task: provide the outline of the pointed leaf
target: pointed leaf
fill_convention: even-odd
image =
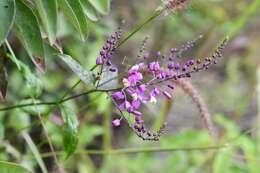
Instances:
[[[96,9],[90,4],[88,0],[81,0],[82,7],[85,14],[85,16],[86,14],[88,18],[93,21],[97,21],[98,20],[97,13]]]
[[[110,0],[88,0],[96,9],[97,11],[105,15],[107,15],[109,13],[110,9]]]
[[[45,66],[44,56],[44,52],[42,42],[40,30],[38,26],[38,22],[32,10],[21,1],[23,0],[17,0],[16,3],[16,10],[15,25],[17,34],[19,38],[25,47],[29,55],[35,64],[39,69],[43,71]]]
[[[0,36],[0,46],[3,43],[6,38],[8,34],[10,29],[11,29],[14,19],[15,15],[15,9],[14,0],[1,0],[0,3]]]
[[[31,172],[27,169],[17,164],[9,162],[0,161],[0,172],[3,173],[29,173]]]
[[[88,85],[92,85],[94,81],[94,77],[93,73],[84,69],[83,68],[79,63],[70,56],[65,54],[59,54],[58,56],[70,67],[73,72],[77,74],[82,81]]]
[[[64,14],[68,17],[69,21],[73,24],[76,29],[80,34],[81,35],[81,39],[84,41],[88,33],[88,27],[87,20],[82,8],[80,0],[58,0],[59,4]]]
[[[67,158],[72,154],[73,154],[76,149],[78,142],[78,121],[75,112],[67,105],[64,104],[60,106],[61,111],[64,122],[64,126],[63,128],[64,132],[63,135],[64,149],[66,154],[66,158]]]
[[[51,41],[50,42],[52,46],[55,42],[57,29],[57,4],[56,0],[35,0],[37,9],[39,12],[40,17],[43,23],[44,28],[47,33],[49,41]]]

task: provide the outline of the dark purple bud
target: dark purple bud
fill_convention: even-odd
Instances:
[[[175,89],[175,86],[171,84],[166,85],[171,89]]]
[[[170,70],[174,68],[174,64],[175,63],[172,62],[168,63],[168,69],[170,69]]]
[[[163,91],[163,95],[168,99],[170,99],[168,100],[172,99],[172,95],[166,91]]]
[[[105,50],[101,50],[100,52],[100,56],[101,54],[102,56],[106,54],[106,51]]]
[[[174,67],[176,69],[174,70],[179,70],[180,68],[180,64],[178,63],[176,63]]]
[[[116,67],[112,67],[108,70],[112,72],[116,72],[117,70],[117,68]]]
[[[109,60],[107,60],[106,63],[109,67],[110,66],[112,65],[112,62]]]

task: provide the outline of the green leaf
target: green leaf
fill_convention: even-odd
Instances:
[[[96,9],[90,4],[88,0],[81,0],[82,7],[85,14],[85,16],[86,14],[88,18],[93,21],[97,21],[98,20],[97,13]]]
[[[47,32],[48,38],[52,46],[55,42],[57,29],[57,1],[55,0],[36,0],[36,6],[43,24],[45,31]]]
[[[7,87],[8,83],[7,76],[6,58],[6,56],[4,52],[0,49],[0,93],[2,98],[5,98],[6,96]]]
[[[63,134],[63,138],[64,148],[66,154],[66,158],[73,154],[76,149],[78,142],[78,121],[75,113],[72,108],[67,105],[64,104],[60,106],[62,116],[64,121],[64,125],[63,130],[64,130]]]
[[[109,13],[110,9],[110,0],[88,0],[94,7],[96,10],[102,14],[107,15]]]
[[[40,114],[41,115],[45,115],[47,112],[48,114],[49,108],[50,110],[49,106],[45,105],[36,105],[34,106],[30,106],[21,108],[23,111],[29,114],[36,115]],[[22,101],[18,103],[21,104],[25,104],[36,103],[34,104],[41,102],[40,100],[30,99],[24,99],[26,100],[22,100]]]
[[[69,20],[80,34],[81,35],[81,39],[84,41],[87,36],[88,32],[88,27],[87,20],[82,8],[80,0],[59,0],[59,4],[63,12],[68,18]]]
[[[17,164],[9,162],[0,161],[0,172],[3,173],[29,173],[31,172],[27,169]]]
[[[94,81],[94,77],[93,73],[84,69],[83,68],[79,63],[70,56],[65,54],[59,54],[58,56],[70,67],[73,72],[77,74],[82,81],[88,85],[92,85]]]
[[[1,24],[0,31],[0,46],[3,43],[7,36],[12,26],[14,20],[15,14],[15,5],[14,0],[1,0],[0,3],[0,26]]]
[[[23,0],[17,0],[16,3],[16,12],[15,23],[15,27],[17,34],[17,35],[23,44],[32,60],[34,63],[39,69],[43,71],[45,67],[44,54],[43,46],[42,41],[41,35],[39,27],[38,22],[32,10],[21,1]]]

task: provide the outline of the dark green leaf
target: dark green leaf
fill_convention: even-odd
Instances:
[[[21,1],[23,0],[17,0],[16,3],[16,12],[15,23],[17,34],[19,38],[25,47],[29,55],[35,64],[42,72],[45,66],[44,55],[44,53],[42,41],[41,35],[39,27],[38,22],[32,10]]]
[[[3,173],[29,173],[31,172],[27,169],[17,164],[9,162],[0,161],[0,172]]]
[[[86,37],[88,33],[88,27],[87,20],[82,8],[80,0],[58,0],[59,4],[63,12],[68,18],[69,20],[74,26],[80,34],[83,41]]]
[[[0,3],[0,45],[2,44],[7,36],[9,31],[12,26],[14,20],[15,12],[15,8],[14,1],[12,0],[1,0]]]
[[[72,70],[72,71],[78,75],[80,79],[88,85],[93,84],[94,79],[93,74],[93,73],[84,69],[83,68],[79,63],[70,56],[65,54],[60,54],[58,55]]]
[[[88,1],[89,0],[81,0],[82,7],[84,12],[90,20],[95,21],[99,20],[98,19],[97,15],[97,11],[95,9]]]
[[[1,97],[5,98],[7,89],[8,82],[7,79],[7,74],[6,59],[5,53],[0,49],[0,91]]]
[[[66,159],[67,158],[72,154],[73,154],[76,149],[78,142],[78,121],[75,113],[72,108],[67,105],[64,104],[60,106],[61,111],[64,122],[64,128],[63,126],[64,131],[63,136],[64,147],[66,155]]]
[[[48,38],[52,46],[55,42],[57,29],[57,4],[56,0],[36,0],[36,6],[43,24],[45,31],[47,32]]]
[[[109,13],[110,9],[110,0],[88,0],[96,9],[97,11],[105,15],[107,15]]]

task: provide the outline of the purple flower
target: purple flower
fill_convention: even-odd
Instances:
[[[160,57],[161,56],[161,52],[159,51],[157,51],[156,54],[157,57]]]
[[[147,53],[145,54],[144,55],[144,60],[147,60],[149,58],[149,54]]]
[[[142,93],[146,90],[146,85],[144,84],[142,84],[138,86],[138,90],[141,94]]]
[[[115,127],[120,126],[121,122],[121,120],[119,119],[115,119],[112,121],[112,125]]]
[[[131,104],[134,109],[138,109],[141,105],[141,102],[138,98],[137,100],[133,100]]]
[[[160,92],[161,91],[157,88],[154,88],[151,93],[151,96],[155,96],[154,97],[158,95]]]
[[[123,93],[119,91],[116,92],[112,94],[112,98],[116,100],[124,99],[125,98]]]
[[[98,57],[96,60],[96,64],[98,65],[102,65],[103,63],[102,57]]]

